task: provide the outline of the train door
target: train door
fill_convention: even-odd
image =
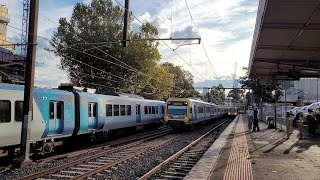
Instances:
[[[140,106],[138,103],[136,106],[136,123],[141,123],[141,115]]]
[[[50,101],[49,104],[49,127],[48,125],[49,130],[48,134],[61,134],[63,131],[63,102],[61,101]]]
[[[96,129],[97,127],[98,118],[97,113],[98,115],[97,103],[93,102],[90,102],[88,105],[88,128],[91,129]]]

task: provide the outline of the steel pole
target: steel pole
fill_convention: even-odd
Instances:
[[[317,79],[317,101],[315,102],[319,102],[318,95],[318,77]]]
[[[127,47],[127,38],[128,40],[127,36],[128,32],[127,34],[128,29],[129,13],[129,0],[125,0],[124,18],[124,22],[123,35],[123,47]]]
[[[287,87],[287,83],[284,83],[285,85],[284,89],[285,87],[285,112],[286,126],[286,132],[288,140],[290,136],[289,127],[288,119],[287,112],[287,104],[286,93],[287,89],[286,91]]]
[[[39,0],[31,0],[30,3],[29,25],[28,42],[26,62],[25,80],[26,82],[24,92],[23,114],[21,134],[20,154],[19,161],[21,164],[30,162],[29,156],[30,146],[30,125],[32,117],[33,101],[33,93],[32,95],[34,84],[34,72],[35,68],[36,48],[37,38],[38,18]]]

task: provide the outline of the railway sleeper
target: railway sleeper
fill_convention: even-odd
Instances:
[[[177,166],[177,168],[171,167],[167,170],[173,171],[182,172],[188,172],[186,173],[191,172],[189,171],[193,168],[182,168]]]
[[[179,163],[175,162],[174,164],[173,162],[173,165],[182,166],[194,166],[196,164],[184,163]]]
[[[86,162],[88,163],[96,165],[106,165],[108,163],[96,162]]]
[[[165,175],[161,175],[161,177],[171,179],[184,179],[184,177],[175,176]]]
[[[177,175],[178,176],[183,176],[183,177],[187,175],[189,173],[184,173],[173,171],[166,171],[165,174]]]
[[[88,171],[92,171],[94,169],[85,168],[75,167],[71,167],[71,169],[77,170]]]
[[[95,165],[81,164],[82,165],[78,165],[84,167],[88,167],[91,168],[89,167],[94,168],[92,170],[96,168],[98,168],[102,166]]]
[[[75,174],[83,174],[86,172],[74,171],[70,171],[66,170],[68,171],[61,171],[61,173]]]
[[[186,164],[196,164],[196,162],[185,160],[178,160],[174,162],[177,162],[175,163]]]
[[[65,175],[57,174],[53,174],[50,176],[61,178],[73,178],[74,176]]]

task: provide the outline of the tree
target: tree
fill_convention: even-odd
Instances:
[[[246,72],[244,76],[240,77],[239,82],[241,83],[241,87],[243,88],[250,89],[253,91],[251,93],[249,92],[246,93],[247,99],[249,99],[252,97],[256,97],[253,99],[256,101],[252,101],[250,100],[250,102],[254,102],[259,103],[261,98],[262,102],[270,102],[268,103],[274,102],[278,100],[282,93],[277,93],[276,97],[275,98],[272,94],[272,91],[281,89],[280,88],[280,83],[277,81],[273,81],[272,79],[268,79],[264,80],[264,83],[261,83],[260,80],[254,78],[250,78],[248,73],[248,69],[249,68],[245,67],[242,69],[246,71]]]
[[[121,91],[139,94],[145,96],[144,90],[148,89],[148,93],[157,93],[157,95],[152,97],[162,99],[171,91],[172,85],[168,79],[168,84],[162,83],[160,79],[164,77],[171,79],[169,75],[159,64],[160,58],[160,54],[157,48],[159,42],[151,41],[140,41],[130,42],[127,48],[123,48],[119,42],[122,38],[123,16],[123,12],[119,6],[113,6],[112,0],[92,0],[92,4],[77,3],[74,7],[72,15],[69,21],[65,18],[60,18],[58,28],[51,39],[50,43],[52,47],[51,51],[61,58],[61,69],[66,70],[72,83],[92,88],[99,88],[106,92]],[[129,32],[129,38],[137,39],[152,38],[158,35],[158,30],[148,22],[141,26],[138,32]],[[163,91],[161,94],[151,88]],[[95,43],[96,45],[92,45],[89,43]],[[147,94],[146,97],[151,97]]]
[[[212,102],[216,104],[224,104],[225,91],[223,85],[221,84],[220,83],[217,87],[213,86],[210,91],[205,95],[208,97],[204,97],[209,101],[207,102]]]
[[[180,67],[179,66],[175,66],[171,63],[166,62],[166,63],[163,64],[164,68],[171,74],[173,78],[174,86],[172,90],[171,95],[173,97],[187,98],[188,97],[200,97],[200,93],[193,88],[193,75],[189,72],[184,70]]]
[[[242,97],[244,96],[244,91],[240,89],[234,89],[230,90],[227,97],[230,97],[233,98],[237,103],[241,98]]]

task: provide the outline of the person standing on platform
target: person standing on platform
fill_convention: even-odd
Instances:
[[[250,107],[247,111],[248,128],[250,132],[252,128],[253,117],[254,115],[251,105]]]
[[[257,131],[255,130],[260,131],[258,119],[258,111],[259,113],[257,106],[253,111],[254,116],[253,117],[253,131]]]
[[[307,116],[307,123],[309,131],[309,134],[312,136],[316,135],[315,134],[316,125],[316,121],[314,117],[315,117],[314,113],[313,113],[312,109],[308,109],[308,113],[309,113]]]
[[[317,126],[319,126],[320,122],[320,108],[318,105],[315,112],[315,118],[317,122]]]

